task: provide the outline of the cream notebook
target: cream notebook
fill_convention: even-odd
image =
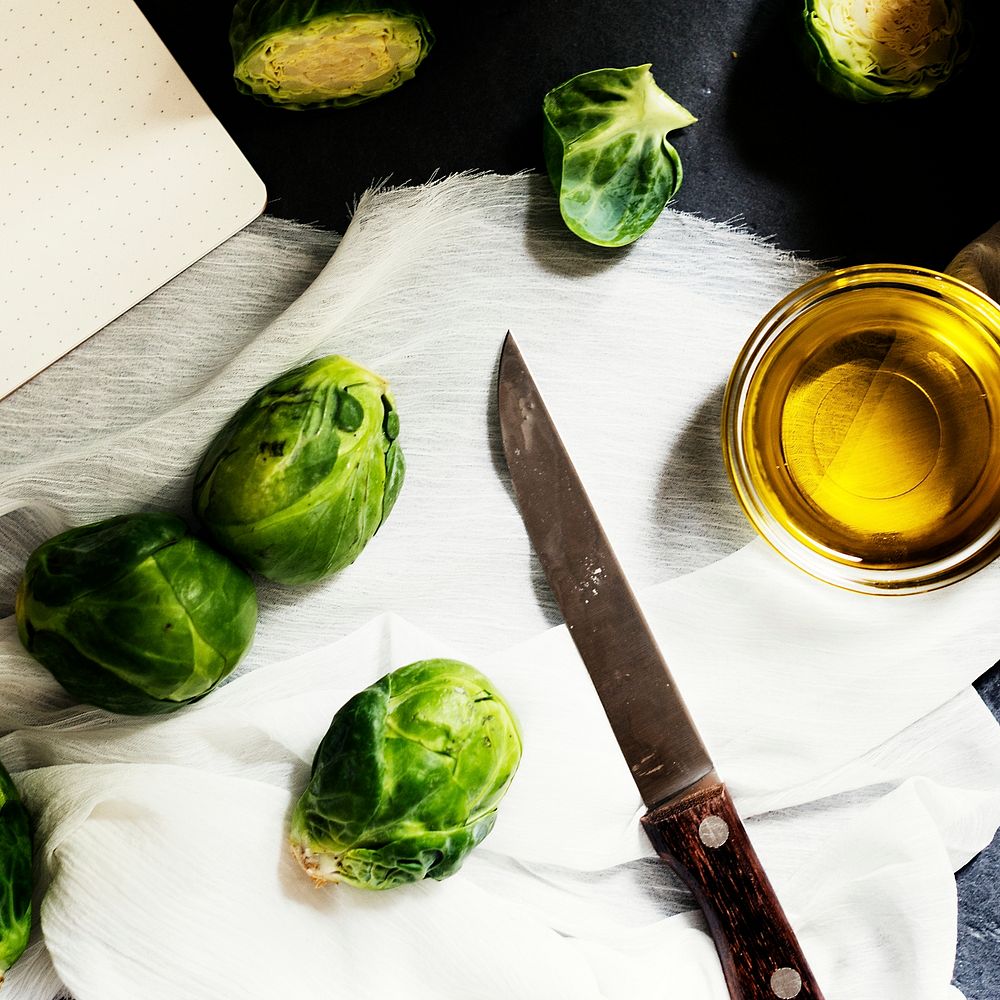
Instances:
[[[0,79],[0,398],[9,393],[256,218],[264,210],[265,186],[194,89],[136,6],[129,0],[0,0],[0,38],[5,39]]]

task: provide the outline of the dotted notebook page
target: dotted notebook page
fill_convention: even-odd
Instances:
[[[0,0],[0,37],[7,39],[0,77],[0,398],[12,391],[257,217],[266,204],[263,184],[194,89],[138,9],[127,0]]]

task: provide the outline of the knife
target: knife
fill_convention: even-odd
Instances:
[[[573,640],[593,682],[636,785],[648,809],[641,822],[658,855],[670,865],[691,890],[709,925],[732,1000],[824,1000],[726,788],[718,775],[517,346],[509,331],[501,354],[498,385],[499,417],[503,447],[523,520]]]

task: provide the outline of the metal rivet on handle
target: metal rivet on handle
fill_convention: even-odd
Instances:
[[[698,831],[702,843],[709,848],[717,848],[723,846],[729,838],[729,828],[726,822],[721,817],[714,815],[709,815],[700,823]]]
[[[777,969],[772,975],[770,981],[770,986],[773,993],[782,1000],[790,1000],[800,993],[802,986],[802,980],[800,974],[794,969],[787,967]]]

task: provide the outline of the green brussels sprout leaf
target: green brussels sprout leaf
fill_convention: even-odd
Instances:
[[[418,662],[392,672],[348,701],[336,714],[314,757],[310,781],[292,813],[291,836],[293,850],[303,868],[317,883],[344,882],[366,889],[386,889],[427,878],[441,880],[458,870],[468,853],[485,838],[494,825],[498,804],[508,788],[520,760],[521,740],[516,720],[505,702],[483,675],[460,661],[438,659]]]
[[[624,69],[601,69],[579,75],[547,93],[544,99],[544,153],[549,176],[558,197],[561,215],[569,229],[591,244],[613,247],[629,244],[646,232],[681,185],[682,171],[679,155],[666,139],[667,133],[691,124],[697,120],[656,85],[648,64]]]
[[[315,582],[353,562],[389,514],[401,486],[406,468],[397,439],[400,422],[384,380],[344,357],[327,356],[292,370],[262,388],[228,421],[209,448],[197,472],[194,495],[195,510],[214,541],[248,567],[273,580],[289,585]]]
[[[71,530],[44,542],[29,558],[17,596],[15,609],[21,643],[76,699],[111,711],[129,714],[167,713],[204,696],[235,667],[250,645],[256,626],[257,603],[253,584],[245,572],[204,543],[194,538],[179,517],[151,513],[122,516]]]
[[[819,83],[832,93],[860,103],[868,103],[926,96],[947,80],[966,54],[961,0],[871,0],[863,4],[850,0],[806,0],[803,12],[807,58]]]
[[[24,951],[28,943],[31,925],[32,881],[32,846],[29,819],[20,799],[18,791],[7,771],[0,764],[0,984],[8,970]]]
[[[234,77],[238,89],[272,105],[295,110],[310,108],[352,106],[389,92],[413,77],[434,41],[428,21],[407,3],[396,0],[390,4],[360,0],[237,0],[229,33],[234,59]]]

